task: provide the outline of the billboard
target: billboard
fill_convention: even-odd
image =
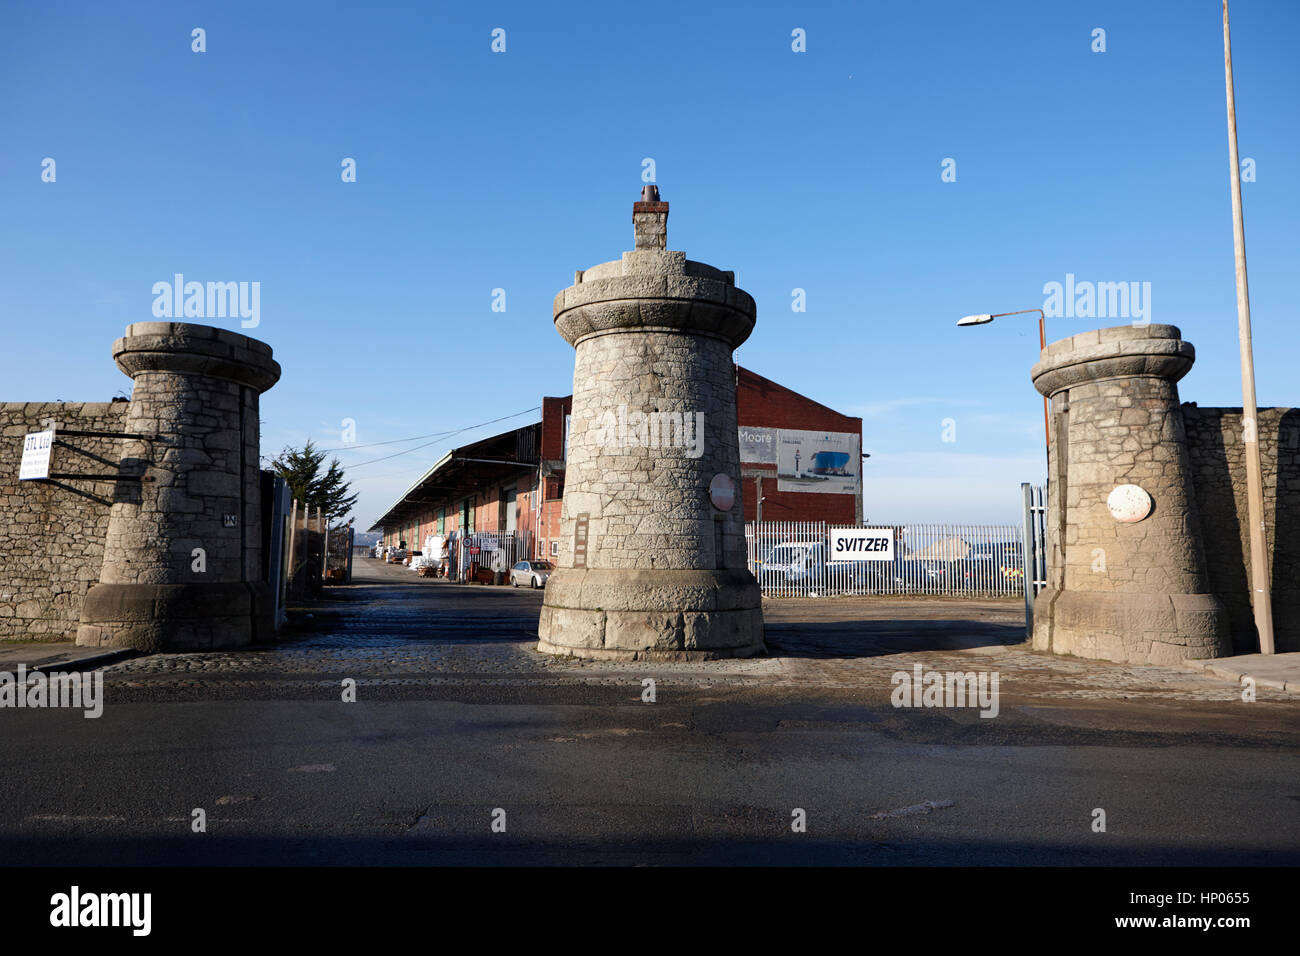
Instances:
[[[860,434],[743,426],[738,429],[741,464],[777,465],[778,491],[844,494],[859,494],[861,487]]]
[[[852,433],[834,433],[780,429],[777,436],[777,466],[778,490],[785,492],[809,492],[843,494],[856,494],[860,492],[861,459],[860,452],[860,436]]]

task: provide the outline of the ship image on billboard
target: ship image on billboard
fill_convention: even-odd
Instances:
[[[777,466],[778,490],[785,492],[812,492],[842,494],[857,494],[860,488],[860,472],[861,460],[859,448],[860,436],[850,433],[834,433],[780,429],[777,438]]]

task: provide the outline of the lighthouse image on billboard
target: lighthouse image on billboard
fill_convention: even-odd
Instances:
[[[778,431],[777,450],[778,489],[782,491],[812,491],[828,493],[856,493],[858,486],[859,436],[849,433],[832,433],[782,429]]]

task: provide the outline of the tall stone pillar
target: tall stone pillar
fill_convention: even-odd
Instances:
[[[132,647],[147,651],[200,650],[240,646],[271,633],[271,595],[262,580],[260,551],[259,396],[279,379],[280,369],[268,345],[236,333],[207,326],[161,322],[131,324],[112,349],[117,365],[135,381],[124,430],[134,436],[124,440],[121,474],[139,476],[140,482],[120,482],[111,510],[100,582],[86,596],[76,642],[82,645]]]
[[[577,349],[561,523],[562,552],[547,585],[539,626],[541,652],[607,659],[677,659],[746,656],[763,651],[761,593],[746,561],[736,411],[736,376],[732,352],[752,331],[757,311],[752,297],[735,286],[734,276],[665,249],[668,208],[652,185],[633,207],[635,248],[616,260],[576,273],[574,285],[555,296],[555,329]]]
[[[1033,648],[1129,663],[1171,664],[1183,659],[1215,657],[1230,653],[1228,617],[1219,599],[1210,593],[1176,382],[1190,370],[1196,353],[1174,325],[1118,326],[1084,333],[1047,345],[1032,372],[1035,387],[1052,401],[1052,434],[1049,452],[1048,583],[1034,604]]]

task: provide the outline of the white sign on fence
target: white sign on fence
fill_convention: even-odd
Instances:
[[[20,468],[20,480],[48,479],[51,453],[54,437],[54,430],[26,434]]]
[[[894,547],[894,530],[890,528],[834,528],[829,531],[830,541],[830,561],[893,561],[895,556]]]

